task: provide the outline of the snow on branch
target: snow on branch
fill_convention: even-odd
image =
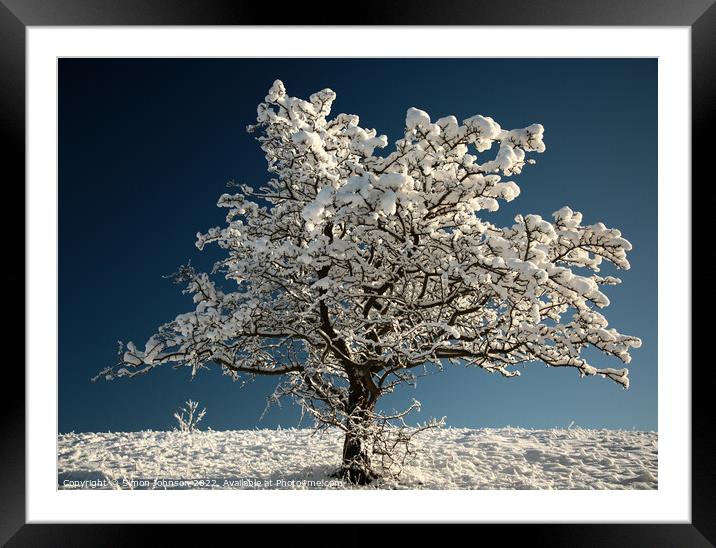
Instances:
[[[177,422],[177,429],[182,432],[192,433],[198,429],[198,424],[204,417],[206,413],[206,407],[197,413],[199,402],[197,402],[190,399],[185,402],[185,406],[174,413],[174,417]]]

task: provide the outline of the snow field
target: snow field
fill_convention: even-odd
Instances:
[[[58,436],[58,489],[92,488],[117,489],[140,488],[279,489],[354,488],[330,477],[339,465],[342,437],[339,431],[316,433],[311,429],[176,432],[148,431],[120,433],[69,433]],[[534,430],[510,427],[495,429],[470,429],[452,428],[423,432],[414,439],[416,454],[397,478],[383,480],[367,488],[410,489],[657,489],[657,433],[619,430],[559,429]]]

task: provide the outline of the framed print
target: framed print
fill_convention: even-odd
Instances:
[[[714,542],[712,450],[707,406],[708,368],[691,366],[691,172],[704,158],[707,107],[712,103],[714,9],[709,2],[600,5],[555,2],[506,6],[455,4],[453,11],[428,3],[420,14],[399,4],[362,11],[350,25],[263,16],[257,7],[220,3],[42,3],[6,1],[1,5],[7,162],[17,167],[26,189],[26,370],[11,370],[14,400],[9,400],[3,448],[3,542],[16,546],[63,542],[92,546],[105,536],[134,543],[146,524],[162,523],[168,536],[189,534],[168,524],[407,523],[521,524],[524,535],[544,534],[556,545],[611,544],[707,546]]]

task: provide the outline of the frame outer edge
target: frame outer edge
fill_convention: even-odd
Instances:
[[[598,1],[552,0],[451,0],[448,6],[436,0],[363,0],[359,9],[352,10],[349,20],[336,11],[314,12],[302,16],[294,11],[278,10],[267,11],[265,3],[233,0],[99,0],[1,0],[27,25],[266,25],[314,25],[337,24],[364,25],[547,25],[606,25],[610,26],[643,25],[689,26],[709,7],[713,0],[602,0]]]
[[[694,368],[691,356],[692,378],[692,523],[709,541],[716,544],[716,497],[714,493],[716,486],[716,468],[714,464],[716,445],[710,408],[713,401],[713,391],[709,376],[710,364],[704,361]],[[716,103],[716,58],[714,48],[716,41],[716,4],[712,4],[695,22],[691,28],[692,108],[692,138],[691,192],[693,197],[694,181],[697,173],[706,181],[707,168],[706,163],[711,156],[710,125]],[[692,271],[691,286],[693,289],[693,260],[691,265]],[[693,208],[692,204],[692,225],[693,221]],[[700,406],[694,404],[698,401]]]
[[[11,173],[3,198],[19,209],[19,203],[15,196],[9,197],[9,189],[21,194],[22,212],[25,207],[25,26],[15,14],[0,2],[0,111],[0,136],[3,164]],[[0,519],[0,545],[9,539],[25,522],[25,506],[26,502],[25,479],[25,337],[22,336],[22,367],[16,363],[5,363],[3,385],[8,390],[3,390],[4,412],[0,417],[0,430],[2,434],[0,446]],[[22,257],[21,273],[12,268],[13,274],[20,278],[13,287],[26,289],[25,280],[25,226],[23,221],[23,240],[15,239],[5,256]],[[23,310],[22,328],[25,328],[26,314]],[[19,321],[13,327],[18,330]],[[19,361],[19,355],[11,361]]]
[[[110,24],[211,24],[255,24],[259,11],[229,7],[229,2],[213,1],[200,6],[190,1],[183,10],[178,3],[162,0],[154,3],[152,8],[132,10],[138,4],[130,0],[119,10],[101,9],[102,0],[95,2],[92,10],[87,0],[58,0],[49,4],[35,0],[1,0],[0,5],[0,65],[3,69],[3,92],[0,96],[1,135],[4,142],[7,160],[24,180],[25,88],[25,25]],[[713,47],[716,30],[716,7],[711,0],[689,0],[681,3],[657,1],[649,5],[637,0],[629,0],[620,11],[611,1],[600,5],[601,15],[593,16],[594,10],[584,6],[557,16],[543,5],[539,6],[540,13],[532,17],[531,24],[582,24],[586,18],[592,24],[633,25],[692,25],[692,169],[704,162],[698,158],[707,158],[708,143],[695,137],[705,135],[708,115],[714,105],[716,64]],[[25,526],[25,390],[24,370],[8,368],[13,381],[5,385],[14,387],[16,398],[2,418],[3,442],[0,446],[0,482],[4,496],[0,498],[0,545],[16,533],[14,542],[40,526]],[[707,546],[716,536],[713,489],[716,485],[716,470],[712,465],[716,441],[711,437],[697,434],[710,432],[712,427],[706,415],[694,413],[692,427],[693,473],[692,488],[692,530]],[[698,382],[703,374],[694,369],[694,400],[707,401],[708,382]],[[398,10],[391,11],[384,6],[375,19],[366,23],[399,23]],[[486,24],[524,24],[530,13],[509,21],[504,17],[493,13]],[[466,25],[476,18],[481,8],[494,8],[494,4],[483,1],[480,5],[472,4],[473,14],[464,19]],[[431,24],[406,16],[404,23]],[[444,10],[433,22],[444,23],[446,18]],[[555,10],[566,3],[558,0],[551,3]],[[425,6],[429,16],[436,10]],[[55,534],[59,526],[48,526]]]

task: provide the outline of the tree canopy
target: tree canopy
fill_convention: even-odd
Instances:
[[[611,328],[601,311],[610,304],[603,287],[620,283],[617,277],[599,274],[604,262],[628,270],[631,245],[620,232],[601,223],[583,224],[582,215],[565,206],[555,212],[551,221],[536,215],[517,215],[512,226],[502,227],[490,223],[489,214],[521,193],[513,178],[535,160],[527,157],[545,151],[544,128],[539,123],[507,131],[489,116],[475,115],[460,122],[452,115],[433,121],[427,113],[412,107],[406,112],[405,133],[389,152],[387,137],[360,126],[358,116],[345,114],[328,117],[336,94],[325,88],[305,100],[289,96],[278,79],[257,109],[257,124],[250,126],[265,154],[271,178],[260,187],[241,185],[220,197],[217,205],[226,210],[226,225],[197,234],[197,248],[216,243],[225,253],[210,274],[182,266],[176,276],[194,300],[195,308],[160,327],[141,349],[131,342],[121,351],[119,362],[99,374],[107,379],[142,374],[164,363],[190,367],[193,374],[213,362],[234,379],[244,375],[286,375],[276,396],[291,394],[321,424],[332,424],[351,430],[351,416],[372,422],[384,416],[374,411],[377,398],[429,366],[455,361],[509,377],[520,375],[519,365],[538,360],[552,367],[572,367],[581,375],[600,375],[628,388],[628,369],[596,366],[584,356],[590,346],[627,364],[641,340]],[[215,279],[225,279],[229,288],[221,289]]]

